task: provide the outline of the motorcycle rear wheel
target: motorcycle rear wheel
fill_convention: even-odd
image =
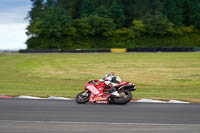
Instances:
[[[75,101],[79,104],[84,104],[88,102],[89,101],[90,93],[84,91],[80,93],[76,96],[76,97]],[[86,96],[86,94],[87,94],[87,95]]]
[[[130,101],[132,98],[132,93],[129,91],[124,91],[120,93],[124,93],[126,95],[123,97],[112,97],[112,102],[115,104],[122,104],[120,105],[127,104],[129,101],[130,103]]]

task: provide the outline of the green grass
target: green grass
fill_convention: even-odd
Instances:
[[[9,96],[26,95],[45,97],[50,96],[56,96],[75,97],[76,94],[84,89],[85,83],[90,80],[103,78],[108,71],[114,71],[123,80],[133,82],[137,85],[137,91],[133,93],[136,99],[142,98],[165,99],[163,100],[172,99],[176,99],[196,102],[200,102],[200,53],[128,53],[120,54],[108,53],[106,54],[0,54],[0,94],[11,95]]]

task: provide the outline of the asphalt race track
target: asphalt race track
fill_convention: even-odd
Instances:
[[[131,133],[135,132],[140,133],[185,133],[200,133],[200,104],[166,104],[144,103],[130,103],[126,105],[114,105],[92,104],[79,105],[72,101],[50,100],[36,100],[14,99],[0,99],[0,133],[73,133]]]

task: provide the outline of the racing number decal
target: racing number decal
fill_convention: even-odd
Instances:
[[[95,87],[91,85],[92,86],[88,86],[88,89],[93,93],[96,95],[100,93]]]

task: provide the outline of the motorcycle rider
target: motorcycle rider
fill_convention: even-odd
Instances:
[[[109,72],[105,75],[106,76],[98,81],[103,82],[110,88],[108,89],[110,89],[114,91],[115,91],[115,86],[117,86],[121,81],[120,77],[116,76],[114,72]]]

